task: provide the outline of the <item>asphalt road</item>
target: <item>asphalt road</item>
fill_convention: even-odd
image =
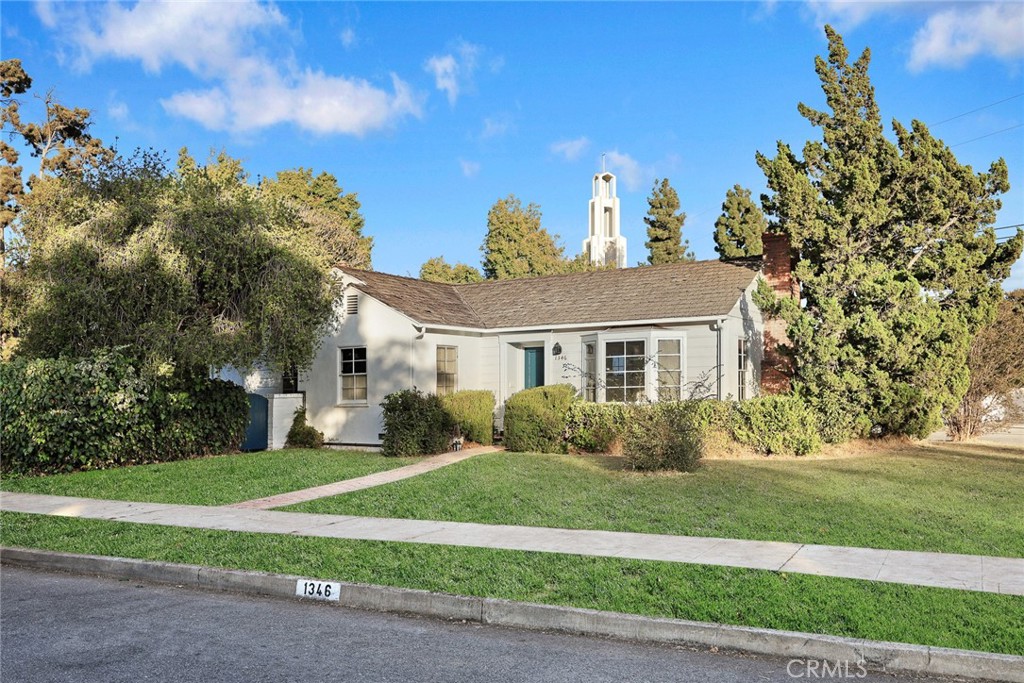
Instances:
[[[210,592],[129,581],[43,572],[4,567],[0,573],[0,678],[4,683],[155,682],[179,683],[325,681],[427,683],[523,681],[533,683],[580,681],[593,682],[692,681],[709,682],[835,680],[890,682],[899,679],[879,674],[865,674],[854,664],[829,663],[829,676],[823,676],[822,664],[518,630],[342,609],[330,605]],[[919,683],[942,679],[905,678]]]

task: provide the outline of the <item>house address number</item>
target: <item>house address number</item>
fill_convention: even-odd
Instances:
[[[296,587],[296,596],[312,599],[330,601],[339,601],[341,589],[341,583],[320,581],[309,579],[298,579]]]

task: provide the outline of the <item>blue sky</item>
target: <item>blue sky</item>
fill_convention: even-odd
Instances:
[[[812,60],[827,49],[822,27],[828,21],[841,30],[852,53],[872,48],[872,79],[884,119],[928,122],[963,161],[980,170],[1002,155],[1009,163],[1011,186],[996,225],[1024,224],[1024,4],[979,2],[457,3],[201,3],[153,4],[4,2],[0,7],[3,58],[21,58],[39,93],[51,87],[64,104],[92,109],[95,134],[126,152],[140,146],[167,150],[172,157],[182,145],[200,158],[213,148],[241,158],[254,177],[301,166],[331,172],[346,191],[359,193],[376,270],[416,276],[421,263],[434,255],[478,265],[488,208],[509,193],[542,206],[545,228],[560,235],[569,256],[579,252],[585,232],[591,178],[606,153],[608,168],[617,174],[630,263],[644,259],[646,200],[655,178],[669,177],[688,216],[684,232],[699,258],[714,258],[711,230],[727,189],[738,182],[759,194],[765,186],[754,152],[773,154],[778,139],[797,149],[819,134],[797,114],[797,103],[824,104]],[[1009,286],[1024,286],[1024,262],[1019,262]]]

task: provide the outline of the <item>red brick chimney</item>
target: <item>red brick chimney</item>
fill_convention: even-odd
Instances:
[[[779,353],[778,345],[790,342],[786,334],[787,323],[779,317],[764,320],[764,352],[761,368],[761,394],[783,393],[789,390],[792,367],[790,359]],[[799,298],[799,287],[793,275],[794,256],[790,246],[788,236],[782,234],[764,233],[762,237],[763,250],[762,275],[778,297]]]

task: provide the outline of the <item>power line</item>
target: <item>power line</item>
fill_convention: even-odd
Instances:
[[[1024,123],[1022,123],[990,133],[974,138],[951,145],[950,148],[960,146],[972,142],[996,135],[1012,130],[1022,127],[1024,127]]]
[[[936,127],[945,123],[991,107],[1024,96],[1024,92],[1022,92],[999,101],[984,105],[980,107],[933,124],[929,124],[930,129]]]

